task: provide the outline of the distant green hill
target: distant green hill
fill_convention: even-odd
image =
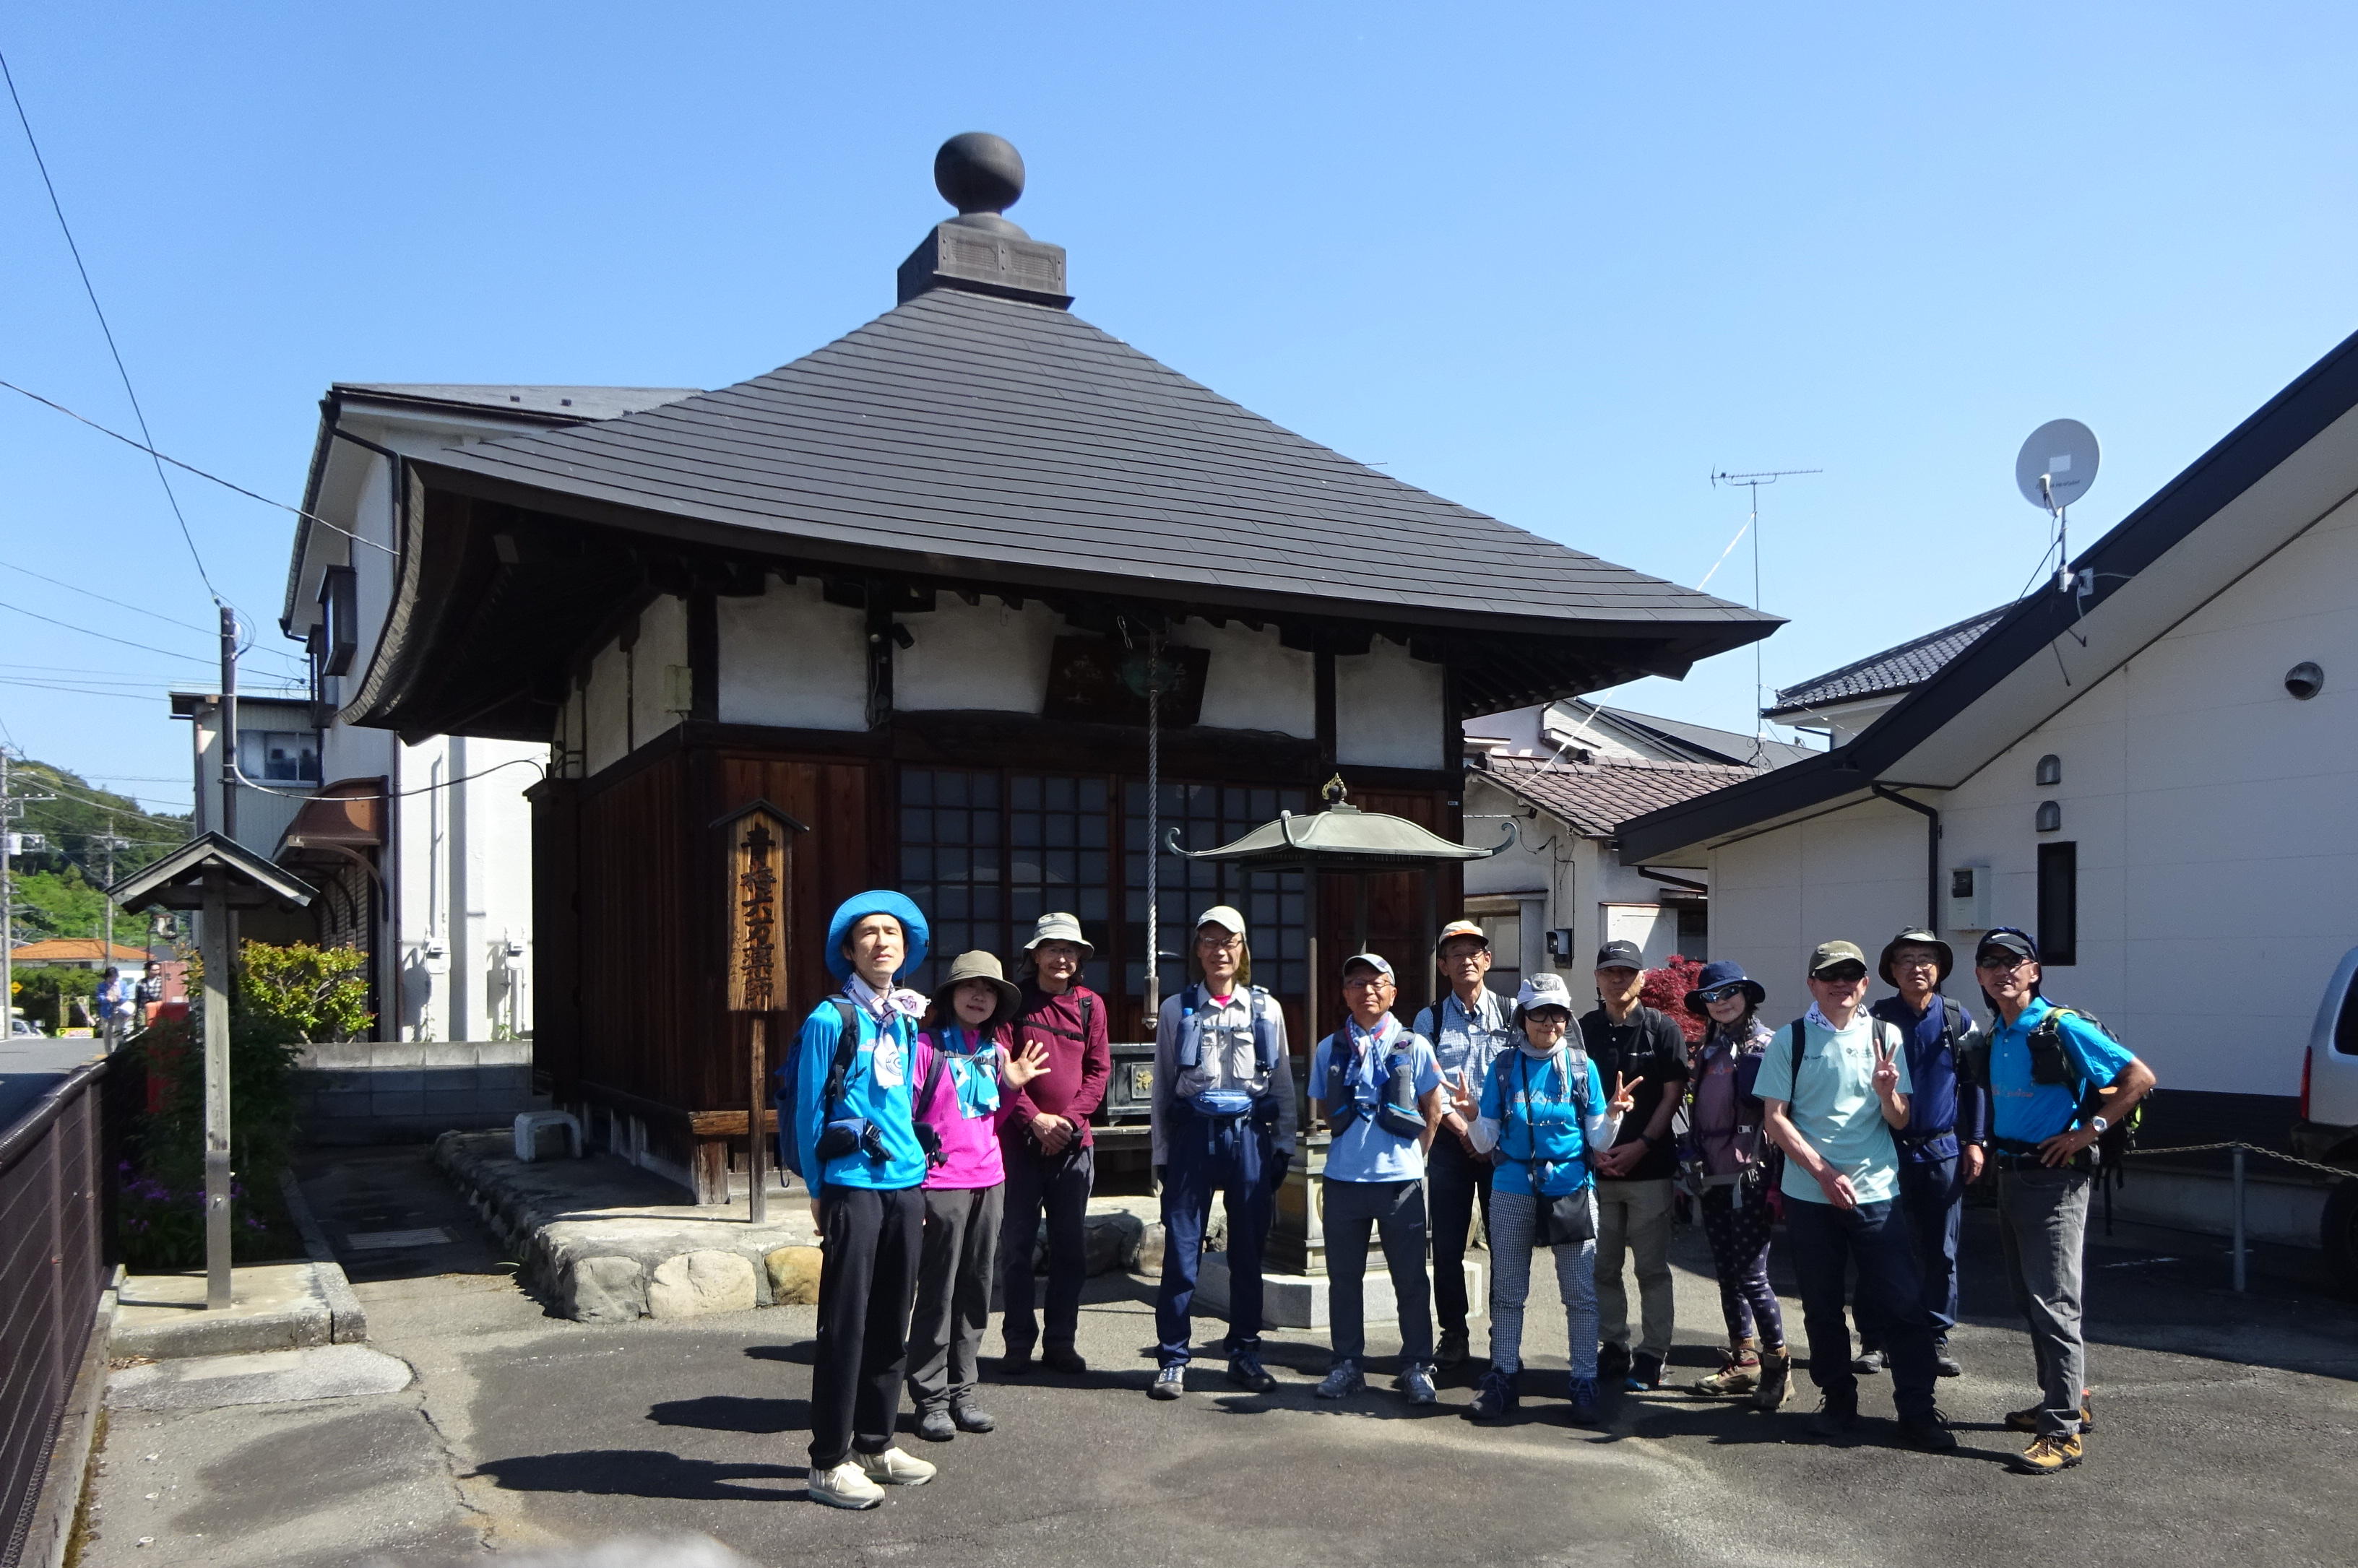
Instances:
[[[17,941],[24,942],[52,936],[97,936],[102,932],[107,835],[114,837],[114,873],[117,878],[157,859],[189,837],[189,818],[147,813],[131,798],[91,785],[79,775],[51,764],[27,760],[11,765],[11,794],[18,796],[46,795],[55,798],[26,802],[16,826],[21,832],[40,837],[41,846],[15,857]],[[119,923],[118,940],[125,939]]]

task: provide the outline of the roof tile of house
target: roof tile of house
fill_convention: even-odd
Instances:
[[[1929,679],[1985,633],[2012,606],[2004,604],[1779,691],[1775,706],[1764,710],[1764,717],[1775,718],[1805,713],[1814,708],[1876,696],[1907,691]]]
[[[99,959],[105,946],[101,938],[59,938],[44,939],[13,947],[10,959],[15,963],[70,962],[92,962]],[[150,957],[146,951],[117,943],[113,946],[108,962],[146,964]]]
[[[1601,760],[1590,762],[1553,762],[1545,759],[1501,756],[1487,758],[1483,771],[1504,789],[1569,823],[1578,833],[1593,838],[1611,838],[1623,821],[1758,775],[1761,771],[1751,766],[1643,760]]]

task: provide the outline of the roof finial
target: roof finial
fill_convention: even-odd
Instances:
[[[952,136],[942,145],[934,162],[936,189],[959,212],[958,223],[1021,235],[1022,230],[1000,215],[1022,198],[1026,172],[1021,155],[1006,138],[986,132],[969,132]]]

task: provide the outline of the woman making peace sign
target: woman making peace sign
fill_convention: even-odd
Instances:
[[[1595,1204],[1588,1151],[1611,1146],[1622,1117],[1632,1108],[1635,1085],[1616,1081],[1609,1105],[1585,1054],[1565,1044],[1573,1017],[1569,993],[1560,976],[1541,973],[1523,983],[1513,1020],[1520,1041],[1495,1059],[1478,1095],[1461,1081],[1452,1091],[1474,1146],[1497,1162],[1491,1207],[1490,1363],[1471,1413],[1476,1421],[1502,1421],[1518,1406],[1522,1322],[1533,1247],[1551,1247],[1568,1326],[1572,1420],[1595,1425],[1601,1418],[1597,1377],[1597,1313],[1595,1291]]]

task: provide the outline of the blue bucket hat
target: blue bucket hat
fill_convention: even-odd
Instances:
[[[1687,993],[1683,1003],[1690,1012],[1699,1017],[1708,1017],[1706,1008],[1700,999],[1703,993],[1733,984],[1743,987],[1753,1006],[1758,1007],[1765,1001],[1765,988],[1747,977],[1739,964],[1731,960],[1722,960],[1706,964],[1699,974],[1696,986]]]
[[[927,956],[930,935],[927,920],[910,899],[896,891],[873,890],[859,893],[840,903],[830,920],[824,959],[829,971],[838,980],[847,979],[852,968],[842,950],[849,933],[859,919],[870,914],[888,914],[899,921],[903,930],[906,950],[902,968],[895,974],[895,980],[920,967]]]

